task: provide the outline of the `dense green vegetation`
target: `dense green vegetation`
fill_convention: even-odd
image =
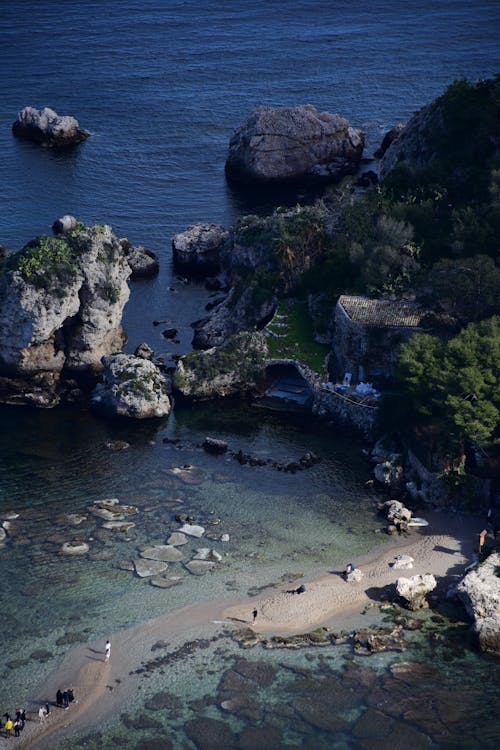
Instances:
[[[53,276],[68,275],[76,271],[76,266],[74,262],[74,248],[68,239],[42,235],[26,245],[21,251],[8,257],[6,266],[7,270],[18,270],[25,279],[32,280],[35,284],[39,285]]]
[[[460,459],[467,444],[491,449],[500,445],[500,332],[500,272],[500,75],[491,80],[474,83],[463,80],[454,82],[441,97],[420,112],[409,127],[401,159],[379,185],[361,194],[349,177],[317,206],[275,215],[258,237],[270,247],[275,266],[267,269],[262,293],[277,293],[281,299],[279,311],[283,314],[286,297],[321,293],[332,307],[340,293],[357,293],[371,296],[410,295],[430,311],[425,321],[431,335],[415,336],[401,351],[396,389],[403,395],[386,400],[385,411],[393,425],[410,436],[419,433],[442,456]],[[269,342],[273,356],[297,356],[319,371],[317,355],[307,351],[306,340],[314,340],[305,305],[295,305],[286,310],[286,329],[274,331],[284,338],[271,338]],[[258,221],[248,231],[257,232]]]
[[[471,323],[456,336],[447,342],[430,335],[415,335],[401,350],[399,361],[399,379],[402,391],[401,402],[405,404],[404,414],[422,425],[431,424],[434,429],[430,432],[441,453],[447,453],[460,458],[467,443],[479,446],[500,445],[500,317],[496,316],[478,323]]]

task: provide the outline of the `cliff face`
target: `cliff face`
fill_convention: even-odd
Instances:
[[[121,323],[122,310],[130,295],[127,282],[130,272],[125,256],[110,227],[98,225],[92,228],[80,227],[62,238],[40,237],[30,243],[18,253],[9,257],[0,280],[0,400],[7,403],[36,403],[47,406],[59,402],[58,389],[61,377],[93,376],[102,370],[101,357],[120,350],[125,338]],[[44,393],[34,399],[30,387],[36,382]]]

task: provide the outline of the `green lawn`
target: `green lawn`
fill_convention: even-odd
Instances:
[[[291,301],[287,300],[281,302],[275,316],[267,328],[272,334],[276,334],[279,338],[272,335],[267,338],[270,356],[274,358],[292,358],[298,360],[319,374],[326,374],[325,364],[327,355],[330,349],[327,345],[320,344],[315,342],[312,322],[309,316],[306,302]]]

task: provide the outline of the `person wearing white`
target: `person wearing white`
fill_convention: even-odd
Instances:
[[[107,640],[105,646],[105,662],[108,662],[110,658],[110,655],[111,645],[109,640]]]

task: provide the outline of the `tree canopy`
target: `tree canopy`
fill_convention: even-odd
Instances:
[[[416,335],[401,348],[398,364],[398,376],[404,392],[417,419],[432,421],[439,429],[443,439],[452,449],[457,449],[467,443],[483,446],[500,442],[500,316],[469,325],[448,343],[429,335]]]

